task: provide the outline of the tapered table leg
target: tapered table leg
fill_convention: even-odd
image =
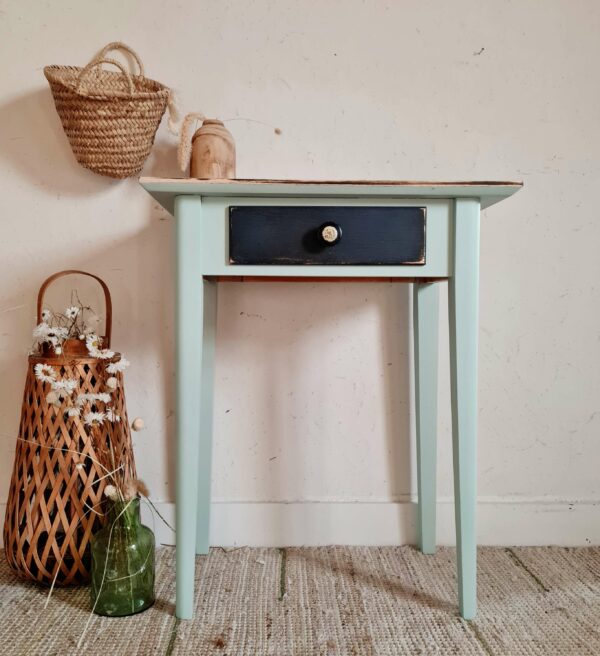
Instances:
[[[214,373],[215,342],[216,336],[217,282],[205,280],[203,285],[204,289],[204,313],[202,345],[202,357],[200,415],[199,458],[197,473],[198,483],[196,554],[208,554],[210,545],[209,536],[211,498],[212,444],[213,425]]]
[[[413,286],[414,353],[417,454],[418,492],[418,525],[419,547],[424,554],[435,554],[436,542],[436,470],[437,424],[438,344],[438,283],[417,282]]]
[[[201,197],[188,195],[175,197],[176,241],[177,254],[176,259],[176,414],[177,425],[176,528],[176,616],[182,619],[191,619],[193,615],[198,485],[202,349],[203,305],[204,300],[200,242],[201,238]]]
[[[476,532],[475,525],[476,501],[477,382],[478,304],[479,256],[479,221],[480,205],[477,199],[456,199],[455,204],[454,229],[453,234],[454,272],[448,283],[449,304],[451,385],[454,480],[459,602],[461,616],[466,619],[474,618],[477,610],[476,587]]]

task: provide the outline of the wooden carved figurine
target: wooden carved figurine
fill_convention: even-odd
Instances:
[[[201,179],[235,179],[235,143],[231,134],[220,120],[214,119],[207,119],[200,114],[192,113],[186,116],[182,125],[178,156],[179,164],[184,173],[189,163],[190,167],[190,177]],[[196,121],[202,121],[202,125],[194,134],[190,142],[189,135],[190,126]]]

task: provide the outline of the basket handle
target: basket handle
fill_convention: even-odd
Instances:
[[[87,276],[96,280],[101,286],[104,292],[106,313],[104,342],[106,349],[110,347],[112,328],[112,302],[110,292],[105,282],[97,276],[88,272],[77,270],[65,270],[56,273],[47,278],[42,284],[38,293],[37,302],[37,324],[42,323],[42,309],[45,292],[49,285],[59,278],[69,275],[75,274]]]
[[[138,54],[131,48],[122,42],[112,42],[106,45],[92,61],[96,61],[107,58],[105,57],[110,51],[115,50],[128,53],[136,61],[139,71],[138,76],[144,76],[144,67]]]
[[[82,84],[84,80],[94,68],[100,66],[104,63],[106,63],[114,65],[121,70],[127,81],[131,96],[135,94],[135,87],[131,75],[122,64],[115,60],[107,58],[105,59],[97,59],[92,61],[85,66],[79,74],[75,88],[75,92],[80,92]]]
[[[181,171],[185,172],[190,163],[191,156],[192,142],[190,134],[192,125],[196,125],[198,121],[203,122],[207,118],[201,113],[193,112],[187,114],[183,120],[180,130],[180,139],[178,147],[177,158]]]

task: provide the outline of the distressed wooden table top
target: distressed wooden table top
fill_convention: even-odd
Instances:
[[[275,197],[300,197],[313,198],[324,197],[441,198],[480,198],[481,207],[485,208],[515,193],[523,187],[522,182],[508,181],[403,181],[381,180],[268,180],[264,179],[204,180],[185,178],[165,178],[141,177],[140,183],[162,206],[172,213],[175,195],[190,194],[205,196],[224,196],[235,197],[252,196]]]

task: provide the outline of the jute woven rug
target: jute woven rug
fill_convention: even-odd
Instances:
[[[89,616],[88,588],[55,590],[47,609],[43,609],[47,591],[17,579],[2,558],[0,562],[0,654],[24,656],[85,654],[109,656],[188,655],[201,656],[368,656],[437,655],[579,656],[600,654],[600,548],[483,548],[479,550],[479,613],[476,621],[465,622],[456,615],[455,550],[441,548],[435,556],[424,556],[411,547],[362,548],[328,547],[316,548],[211,550],[210,556],[198,557],[196,572],[196,608],[194,621],[179,621],[174,618],[174,550],[163,547],[157,557],[157,602],[152,609],[133,617],[118,619],[92,617],[81,648],[76,646]]]

